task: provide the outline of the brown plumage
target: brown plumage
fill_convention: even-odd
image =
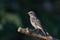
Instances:
[[[34,11],[29,11],[31,12],[28,12],[29,17],[30,15],[30,21],[32,25],[35,29],[40,29],[44,34],[45,35],[46,35],[43,29],[39,20],[35,15],[35,12]]]

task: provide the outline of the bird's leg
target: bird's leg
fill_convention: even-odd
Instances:
[[[37,29],[36,33],[39,33],[39,29]]]
[[[31,30],[33,31],[37,30],[35,29]]]
[[[35,31],[36,29],[31,30],[33,29],[28,29],[31,31]]]

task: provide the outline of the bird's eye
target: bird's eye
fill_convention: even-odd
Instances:
[[[32,14],[31,12],[30,14]]]

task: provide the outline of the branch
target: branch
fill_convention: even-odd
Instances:
[[[44,36],[40,34],[37,34],[33,32],[28,30],[28,28],[23,28],[19,27],[18,30],[18,32],[22,33],[26,35],[34,37],[39,39],[48,40],[53,40],[52,36],[48,35],[50,36]]]

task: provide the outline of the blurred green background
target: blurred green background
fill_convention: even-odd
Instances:
[[[54,36],[52,37],[60,38],[59,34],[60,36],[60,31],[59,33],[60,29],[60,0],[0,0],[0,40],[36,40],[38,39],[34,39],[30,37],[23,34],[17,32],[18,27],[24,27],[24,28],[28,27],[32,29],[29,19],[29,15],[28,17],[27,13],[32,10],[35,11],[37,16],[41,22],[44,29],[50,33],[50,35]]]

